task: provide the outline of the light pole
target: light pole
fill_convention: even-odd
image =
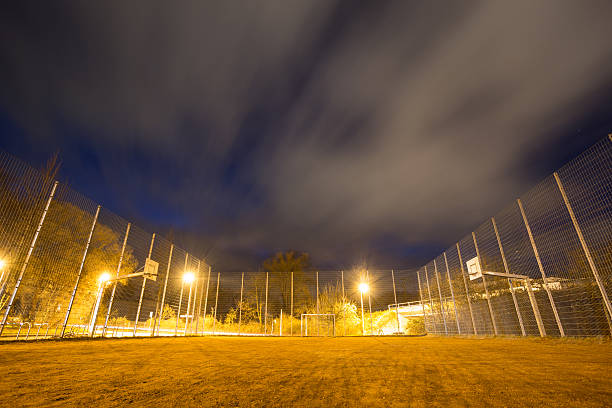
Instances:
[[[111,276],[108,272],[104,272],[98,279],[99,283],[98,292],[95,305],[90,322],[89,327],[89,332],[91,337],[93,337],[95,333],[95,325],[97,317],[98,310],[99,308],[106,283],[110,280]]]
[[[358,289],[359,287],[361,302],[361,311],[362,331],[362,335],[365,335],[364,311],[363,298],[363,294],[368,292],[369,290],[369,286],[368,284],[364,282],[365,283],[360,283]]]
[[[177,317],[175,327],[175,336],[177,335],[178,329],[178,324],[180,317],[184,287],[185,284],[191,284],[195,279],[195,275],[191,272],[186,272],[183,276],[182,280],[181,289],[178,308]],[[186,319],[185,327],[186,327],[187,321]],[[191,285],[190,287],[190,294],[191,292]],[[189,309],[189,305],[188,304],[188,309]],[[188,312],[189,310],[187,310],[187,314]]]

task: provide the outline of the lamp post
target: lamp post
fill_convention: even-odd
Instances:
[[[363,300],[363,294],[368,292],[369,290],[369,285],[366,283],[360,283],[358,288],[359,288],[360,293],[361,305],[361,311],[362,331],[362,335],[365,335],[364,311]]]
[[[175,337],[177,334],[178,328],[178,324],[180,317],[184,287],[185,283],[190,285],[190,294],[191,292],[191,284],[195,279],[195,275],[191,272],[186,272],[183,276],[182,280],[181,289],[178,308],[177,318],[175,328]],[[189,305],[188,304],[187,315],[189,310]],[[187,319],[185,325],[186,328],[187,323]]]
[[[89,332],[91,337],[93,337],[95,333],[95,325],[99,308],[106,283],[110,280],[111,276],[108,272],[104,272],[98,279],[99,283],[98,291],[95,305],[90,322],[89,327]]]

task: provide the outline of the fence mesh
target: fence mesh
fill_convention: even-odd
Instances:
[[[612,280],[612,141],[609,137],[599,142],[417,270],[377,270],[365,268],[335,271],[317,270],[221,272],[159,235],[147,232],[53,179],[48,172],[35,170],[14,157],[0,151],[0,301],[1,335],[5,338],[35,338],[68,336],[245,335],[308,336],[417,334],[428,333],[443,335],[587,336],[611,334],[610,303]]]

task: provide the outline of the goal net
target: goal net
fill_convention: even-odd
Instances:
[[[328,336],[332,337],[336,335],[335,326],[335,314],[301,314],[301,336]]]

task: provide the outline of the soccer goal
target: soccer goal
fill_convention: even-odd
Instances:
[[[301,314],[301,336],[328,336],[332,337],[336,335],[335,327],[336,323],[335,318],[335,314]]]

